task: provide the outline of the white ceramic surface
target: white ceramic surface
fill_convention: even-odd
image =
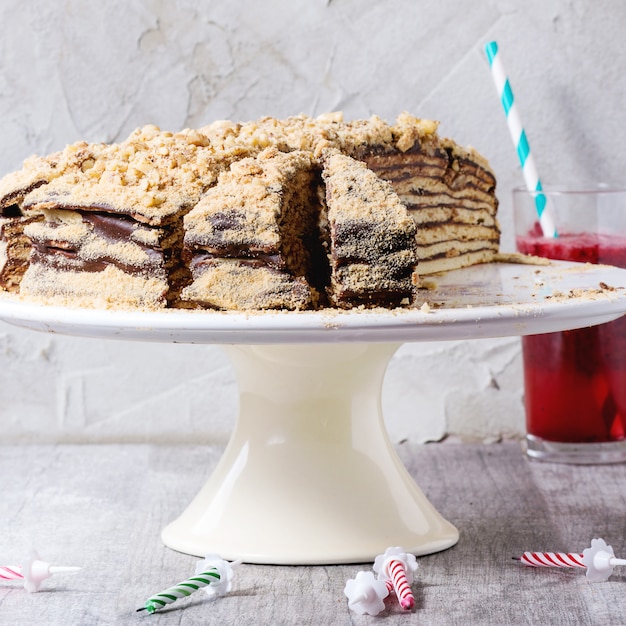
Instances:
[[[240,394],[240,414],[230,443],[209,480],[184,513],[161,533],[164,543],[173,549],[200,556],[213,551],[228,559],[242,559],[247,562],[281,564],[323,564],[371,561],[389,545],[400,545],[418,555],[448,548],[458,540],[458,531],[435,510],[406,471],[389,442],[380,411],[380,392],[385,369],[398,344],[325,344],[235,346],[227,348],[237,375]]]
[[[611,321],[626,311],[626,270],[597,265],[554,262],[547,266],[499,263],[475,266],[426,279],[437,289],[421,291],[420,303],[427,302],[431,308],[427,312],[417,308],[392,311],[367,311],[270,312],[250,313],[173,310],[159,312],[76,309],[43,306],[17,300],[9,296],[0,298],[0,320],[36,330],[84,336],[151,341],[226,344],[373,342],[432,341],[531,334],[561,330]],[[598,290],[600,281],[617,289],[590,297],[585,290]],[[571,292],[571,297],[560,297]]]
[[[428,280],[438,287],[421,295],[431,311],[423,310],[240,314],[178,311],[155,313],[66,309],[33,305],[6,298],[0,300],[0,319],[35,330],[124,339],[232,344],[227,348],[239,380],[240,414],[229,445],[209,481],[181,516],[163,530],[163,541],[173,549],[200,556],[213,551],[225,558],[261,563],[308,564],[368,562],[390,545],[398,545],[415,554],[426,554],[453,546],[459,534],[432,506],[408,474],[387,438],[380,407],[380,390],[387,363],[401,342],[516,335],[556,331],[610,321],[626,312],[626,271],[604,266],[557,263],[546,266],[495,264],[473,267]],[[600,282],[612,288],[600,290]]]

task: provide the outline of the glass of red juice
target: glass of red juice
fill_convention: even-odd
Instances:
[[[626,462],[626,316],[610,323],[568,331],[522,337],[527,442],[526,451],[529,458],[554,462],[586,464]],[[598,184],[587,189],[549,188],[537,193],[519,189],[513,191],[516,246],[521,253],[574,262],[612,265],[626,269],[626,188]],[[540,208],[544,202],[556,228],[556,236],[545,236],[538,220],[537,201],[539,195]]]

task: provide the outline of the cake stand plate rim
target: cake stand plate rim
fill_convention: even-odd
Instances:
[[[433,290],[421,290],[417,307],[388,310],[372,309],[347,310],[235,312],[178,310],[148,311],[114,309],[108,310],[47,306],[7,294],[0,296],[0,320],[10,324],[40,331],[82,336],[162,342],[242,344],[267,343],[430,341],[526,335],[564,330],[608,322],[626,313],[626,270],[609,266],[553,261],[548,265],[529,265],[513,263],[492,263],[454,270],[438,276],[426,277],[426,282],[434,284]]]

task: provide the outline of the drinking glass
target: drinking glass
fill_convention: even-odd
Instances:
[[[524,373],[527,454],[530,458],[555,462],[584,464],[626,462],[626,316],[615,321],[583,329],[522,337]],[[626,186],[591,185],[587,187],[554,187],[538,192],[516,189],[513,193],[516,245],[518,251],[527,254],[569,261],[610,265],[626,268]],[[556,227],[556,236],[545,237],[538,222],[535,199],[538,193],[542,193]]]

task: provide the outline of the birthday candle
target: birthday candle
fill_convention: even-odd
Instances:
[[[233,571],[232,567],[238,565],[240,561],[230,563],[223,560],[217,555],[209,555],[202,561],[197,563],[195,575],[147,599],[143,607],[137,609],[138,612],[144,610],[151,614],[174,602],[179,599],[190,595],[201,588],[211,597],[224,594],[230,591],[232,584]]]
[[[0,566],[0,579],[5,580],[23,580],[23,576],[21,572],[21,566]]]
[[[543,552],[545,553],[526,552],[520,557],[513,557],[525,565],[533,567],[581,568],[586,569],[586,578],[592,582],[599,582],[606,581],[612,574],[614,567],[626,565],[626,559],[615,558],[613,548],[600,538],[594,538],[591,542],[591,546],[585,549],[582,554]]]
[[[387,566],[393,585],[394,590],[402,608],[406,610],[413,608],[415,600],[407,579],[406,571],[403,562],[396,560],[390,560]]]
[[[582,559],[582,554],[564,553],[558,553],[550,552],[540,553],[527,551],[520,557],[514,559],[520,561],[525,565],[533,567],[549,567],[572,568],[587,568]]]
[[[151,614],[167,605],[172,603],[179,599],[190,595],[201,588],[208,586],[221,580],[220,574],[217,568],[213,567],[202,573],[179,583],[178,584],[152,596],[146,600],[145,605],[136,611],[145,610]]]
[[[80,567],[53,566],[46,562],[41,560],[35,551],[33,550],[22,566],[12,565],[0,566],[0,580],[21,580],[25,589],[29,592],[38,592],[43,581],[54,574],[65,573],[70,573],[80,571]]]
[[[402,548],[397,547],[393,548],[388,548],[385,553],[376,557],[374,564],[374,571],[378,573],[379,579],[387,581],[387,586],[393,588],[400,604],[403,609],[408,610],[414,607],[415,601],[410,585],[413,580],[413,573],[417,568],[416,560],[414,555],[405,553]]]

